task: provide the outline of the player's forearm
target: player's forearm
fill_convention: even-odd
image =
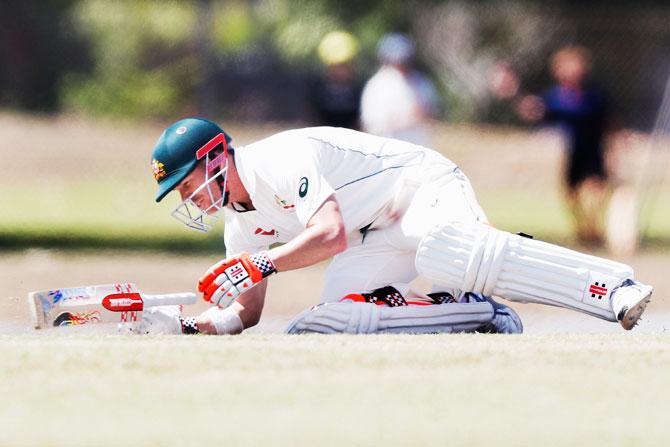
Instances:
[[[264,307],[264,303],[267,287],[267,278],[257,286],[242,294],[233,305],[238,313],[245,329],[255,326],[259,321]]]
[[[277,247],[269,251],[268,255],[278,272],[306,267],[327,259],[347,249],[347,241],[344,223],[335,194],[331,194],[323,203],[310,219],[304,231],[283,246]]]
[[[261,299],[265,294],[265,283],[264,279],[277,272],[301,268],[317,263],[345,250],[347,246],[346,232],[343,219],[334,192],[321,205],[308,221],[305,230],[295,238],[283,246],[271,250],[251,254],[244,252],[230,258],[223,259],[211,267],[198,281],[198,290],[202,293],[205,300],[222,308],[229,306],[237,300],[237,304],[243,303],[243,299],[250,292],[262,290]],[[257,323],[263,305],[261,300],[260,309],[246,320],[238,320],[245,328]]]
[[[287,243],[273,249],[268,252],[270,258],[279,272],[307,267],[327,259],[343,251],[347,248],[347,242],[345,229],[343,223],[340,222],[336,224],[322,225],[316,225],[308,228],[295,238]]]

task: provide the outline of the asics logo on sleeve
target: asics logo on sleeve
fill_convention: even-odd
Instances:
[[[307,177],[302,177],[300,181],[299,188],[299,196],[300,198],[304,198],[306,196],[308,188],[308,181]]]

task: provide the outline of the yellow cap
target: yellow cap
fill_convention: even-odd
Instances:
[[[318,52],[320,60],[326,65],[332,65],[347,62],[354,58],[358,51],[359,44],[356,38],[348,32],[342,31],[332,31],[323,38],[318,47]]]

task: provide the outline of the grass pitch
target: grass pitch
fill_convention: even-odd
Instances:
[[[670,427],[667,422],[670,393],[670,336],[644,334],[521,336],[461,335],[407,336],[316,336],[246,335],[231,337],[133,337],[99,335],[67,336],[44,333],[32,336],[0,336],[1,379],[0,445],[136,445],[140,446],[195,445],[341,446],[346,445],[571,446],[661,446],[670,444]]]

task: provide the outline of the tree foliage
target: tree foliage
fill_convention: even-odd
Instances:
[[[243,86],[245,77],[253,72],[256,85],[270,86],[292,77],[292,86],[320,69],[316,49],[323,36],[336,29],[350,32],[359,40],[358,70],[363,75],[370,74],[376,65],[375,48],[381,36],[390,31],[405,31],[416,39],[419,63],[437,79],[450,119],[471,120],[487,116],[486,111],[491,109],[490,73],[501,61],[515,68],[527,88],[536,90],[547,83],[546,60],[551,51],[564,44],[580,43],[593,48],[597,71],[623,99],[622,109],[630,109],[641,101],[651,102],[657,85],[666,81],[668,72],[660,61],[667,60],[670,10],[663,2],[644,1],[633,6],[603,2],[496,0],[473,2],[459,0],[7,0],[2,9],[12,14],[0,14],[0,106],[38,110],[63,110],[114,117],[164,117],[214,110],[216,114],[226,107],[221,78]]]
[[[61,99],[65,109],[97,114],[131,117],[172,115],[184,111],[197,109],[202,96],[197,94],[213,71],[231,68],[221,66],[221,60],[230,61],[231,55],[254,51],[260,47],[273,52],[288,66],[300,70],[316,67],[315,49],[323,36],[334,29],[348,29],[360,38],[364,55],[370,56],[380,36],[406,13],[407,3],[398,0],[371,2],[319,0],[261,0],[257,1],[187,0],[180,1],[146,0],[112,2],[105,0],[79,0],[72,9],[71,20],[76,30],[88,43],[93,69],[85,73],[67,73],[61,83]]]

